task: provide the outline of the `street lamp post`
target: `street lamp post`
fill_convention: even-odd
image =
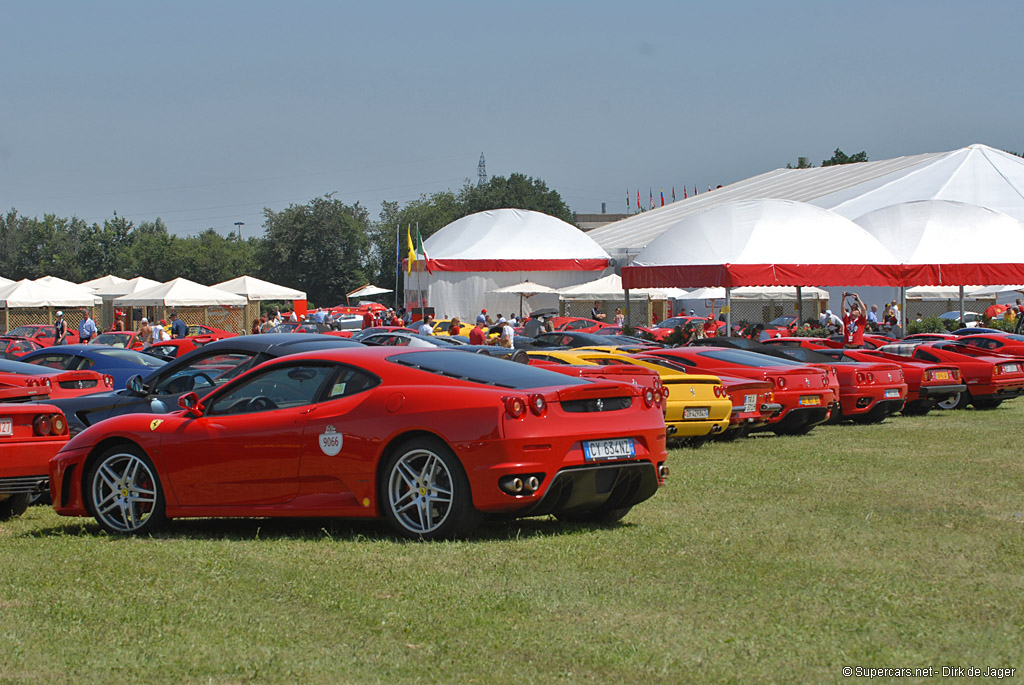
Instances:
[[[241,240],[242,237],[241,232],[241,227],[245,225],[244,222],[238,221],[237,221],[233,223],[237,228],[238,236],[238,240]]]

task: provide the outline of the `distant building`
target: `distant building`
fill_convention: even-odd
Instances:
[[[632,214],[612,214],[602,213],[584,214],[576,213],[576,223],[582,230],[586,231],[633,216]]]

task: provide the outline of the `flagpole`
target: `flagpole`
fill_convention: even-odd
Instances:
[[[396,268],[394,306],[396,313],[399,308],[398,304],[399,298],[399,283],[400,261],[400,223],[396,223],[396,259],[395,264]]]
[[[418,288],[417,292],[420,297],[422,296],[422,270],[419,269],[418,262],[418,252],[417,254],[417,274],[418,272],[417,280]],[[425,304],[423,300],[418,298],[420,303],[420,309],[421,321],[425,323]],[[420,235],[419,230],[418,221],[416,222],[417,232],[417,239],[419,240]],[[417,245],[417,250],[419,246]]]

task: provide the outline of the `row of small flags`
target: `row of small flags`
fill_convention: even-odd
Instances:
[[[634,211],[638,212],[647,211],[641,205],[641,197],[639,188],[636,193],[636,200],[635,211],[631,206],[631,195],[630,191],[626,190],[626,199],[627,213]],[[650,209],[654,209],[656,206],[652,187],[649,194]],[[665,206],[665,195],[664,190],[662,187],[659,194],[660,200],[660,206]],[[676,193],[674,185],[671,190],[671,202],[676,202]],[[683,199],[688,199],[688,192],[686,187],[683,187]],[[693,195],[696,196],[699,190],[694,185]],[[708,191],[713,190],[709,184]]]

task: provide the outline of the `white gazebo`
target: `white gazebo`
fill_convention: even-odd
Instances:
[[[204,325],[240,333],[247,331],[245,316],[246,298],[223,290],[199,284],[184,278],[177,278],[165,283],[115,298],[113,302],[115,307],[148,307],[151,320],[166,319],[173,309],[187,325]]]
[[[81,319],[79,308],[92,309],[96,298],[86,289],[67,289],[58,285],[43,281],[23,280],[0,286],[0,309],[2,307],[3,327],[5,331],[27,324],[53,323],[54,312],[59,309],[69,309],[64,316],[69,326],[76,326]]]
[[[239,277],[213,285],[214,288],[245,297],[247,302],[244,314],[244,321],[249,322],[260,317],[260,302],[266,300],[291,300],[295,309],[305,312],[305,303],[307,296],[305,292],[285,286],[276,284],[247,275]]]

